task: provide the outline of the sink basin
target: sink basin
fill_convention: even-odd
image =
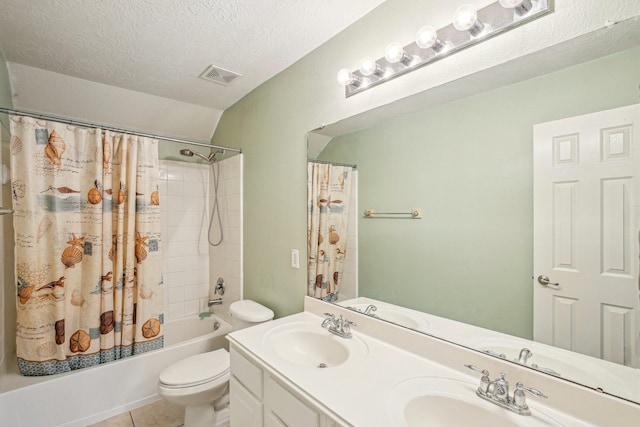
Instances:
[[[422,319],[406,314],[399,310],[380,304],[376,304],[377,310],[368,315],[411,329],[425,331],[428,329],[428,322]],[[364,312],[369,304],[351,304],[348,306],[360,312]]]
[[[362,340],[355,336],[349,339],[338,337],[332,334],[318,324],[314,326],[308,323],[298,322],[300,323],[287,324],[274,329],[265,335],[265,345],[278,357],[283,360],[299,366],[310,368],[331,368],[363,359],[368,352],[367,346]]]
[[[532,416],[524,416],[513,413],[489,402],[484,401],[475,394],[478,384],[451,378],[435,377],[419,377],[408,380],[397,385],[391,392],[388,399],[388,408],[394,425],[407,427],[472,425],[476,426],[494,425],[503,427],[522,426],[538,427],[553,426],[563,426],[559,422],[550,416],[536,410],[534,398],[529,401],[529,405],[532,411]]]

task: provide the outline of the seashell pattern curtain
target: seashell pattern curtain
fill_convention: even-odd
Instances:
[[[159,201],[157,189],[158,169],[158,140],[77,127],[12,115],[10,151],[14,215],[17,292],[17,354],[19,369],[23,375],[34,376],[56,374],[99,364],[162,347],[163,302],[160,247],[161,233]]]
[[[307,295],[328,301],[333,301],[337,300],[344,269],[344,260],[346,252],[347,232],[352,168],[348,167],[312,162],[308,162],[308,288]]]

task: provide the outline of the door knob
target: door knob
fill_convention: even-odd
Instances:
[[[538,283],[544,286],[555,289],[560,289],[559,283],[551,283],[550,278],[544,275],[541,275],[537,277],[537,279]]]

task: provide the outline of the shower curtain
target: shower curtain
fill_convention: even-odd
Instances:
[[[14,215],[17,292],[17,355],[19,369],[24,376],[50,375],[95,365],[162,347],[163,302],[160,247],[161,237],[159,200],[157,188],[158,168],[157,140],[76,127],[12,115],[10,151]]]
[[[347,232],[352,168],[348,167],[312,162],[308,162],[308,288],[307,295],[328,301],[333,301],[337,300],[344,269],[344,260],[346,252]]]

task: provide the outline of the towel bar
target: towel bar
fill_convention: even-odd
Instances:
[[[376,216],[402,215],[409,215],[413,219],[422,219],[422,208],[412,208],[410,212],[379,212],[372,209],[366,209],[363,214],[365,218],[372,218]]]

